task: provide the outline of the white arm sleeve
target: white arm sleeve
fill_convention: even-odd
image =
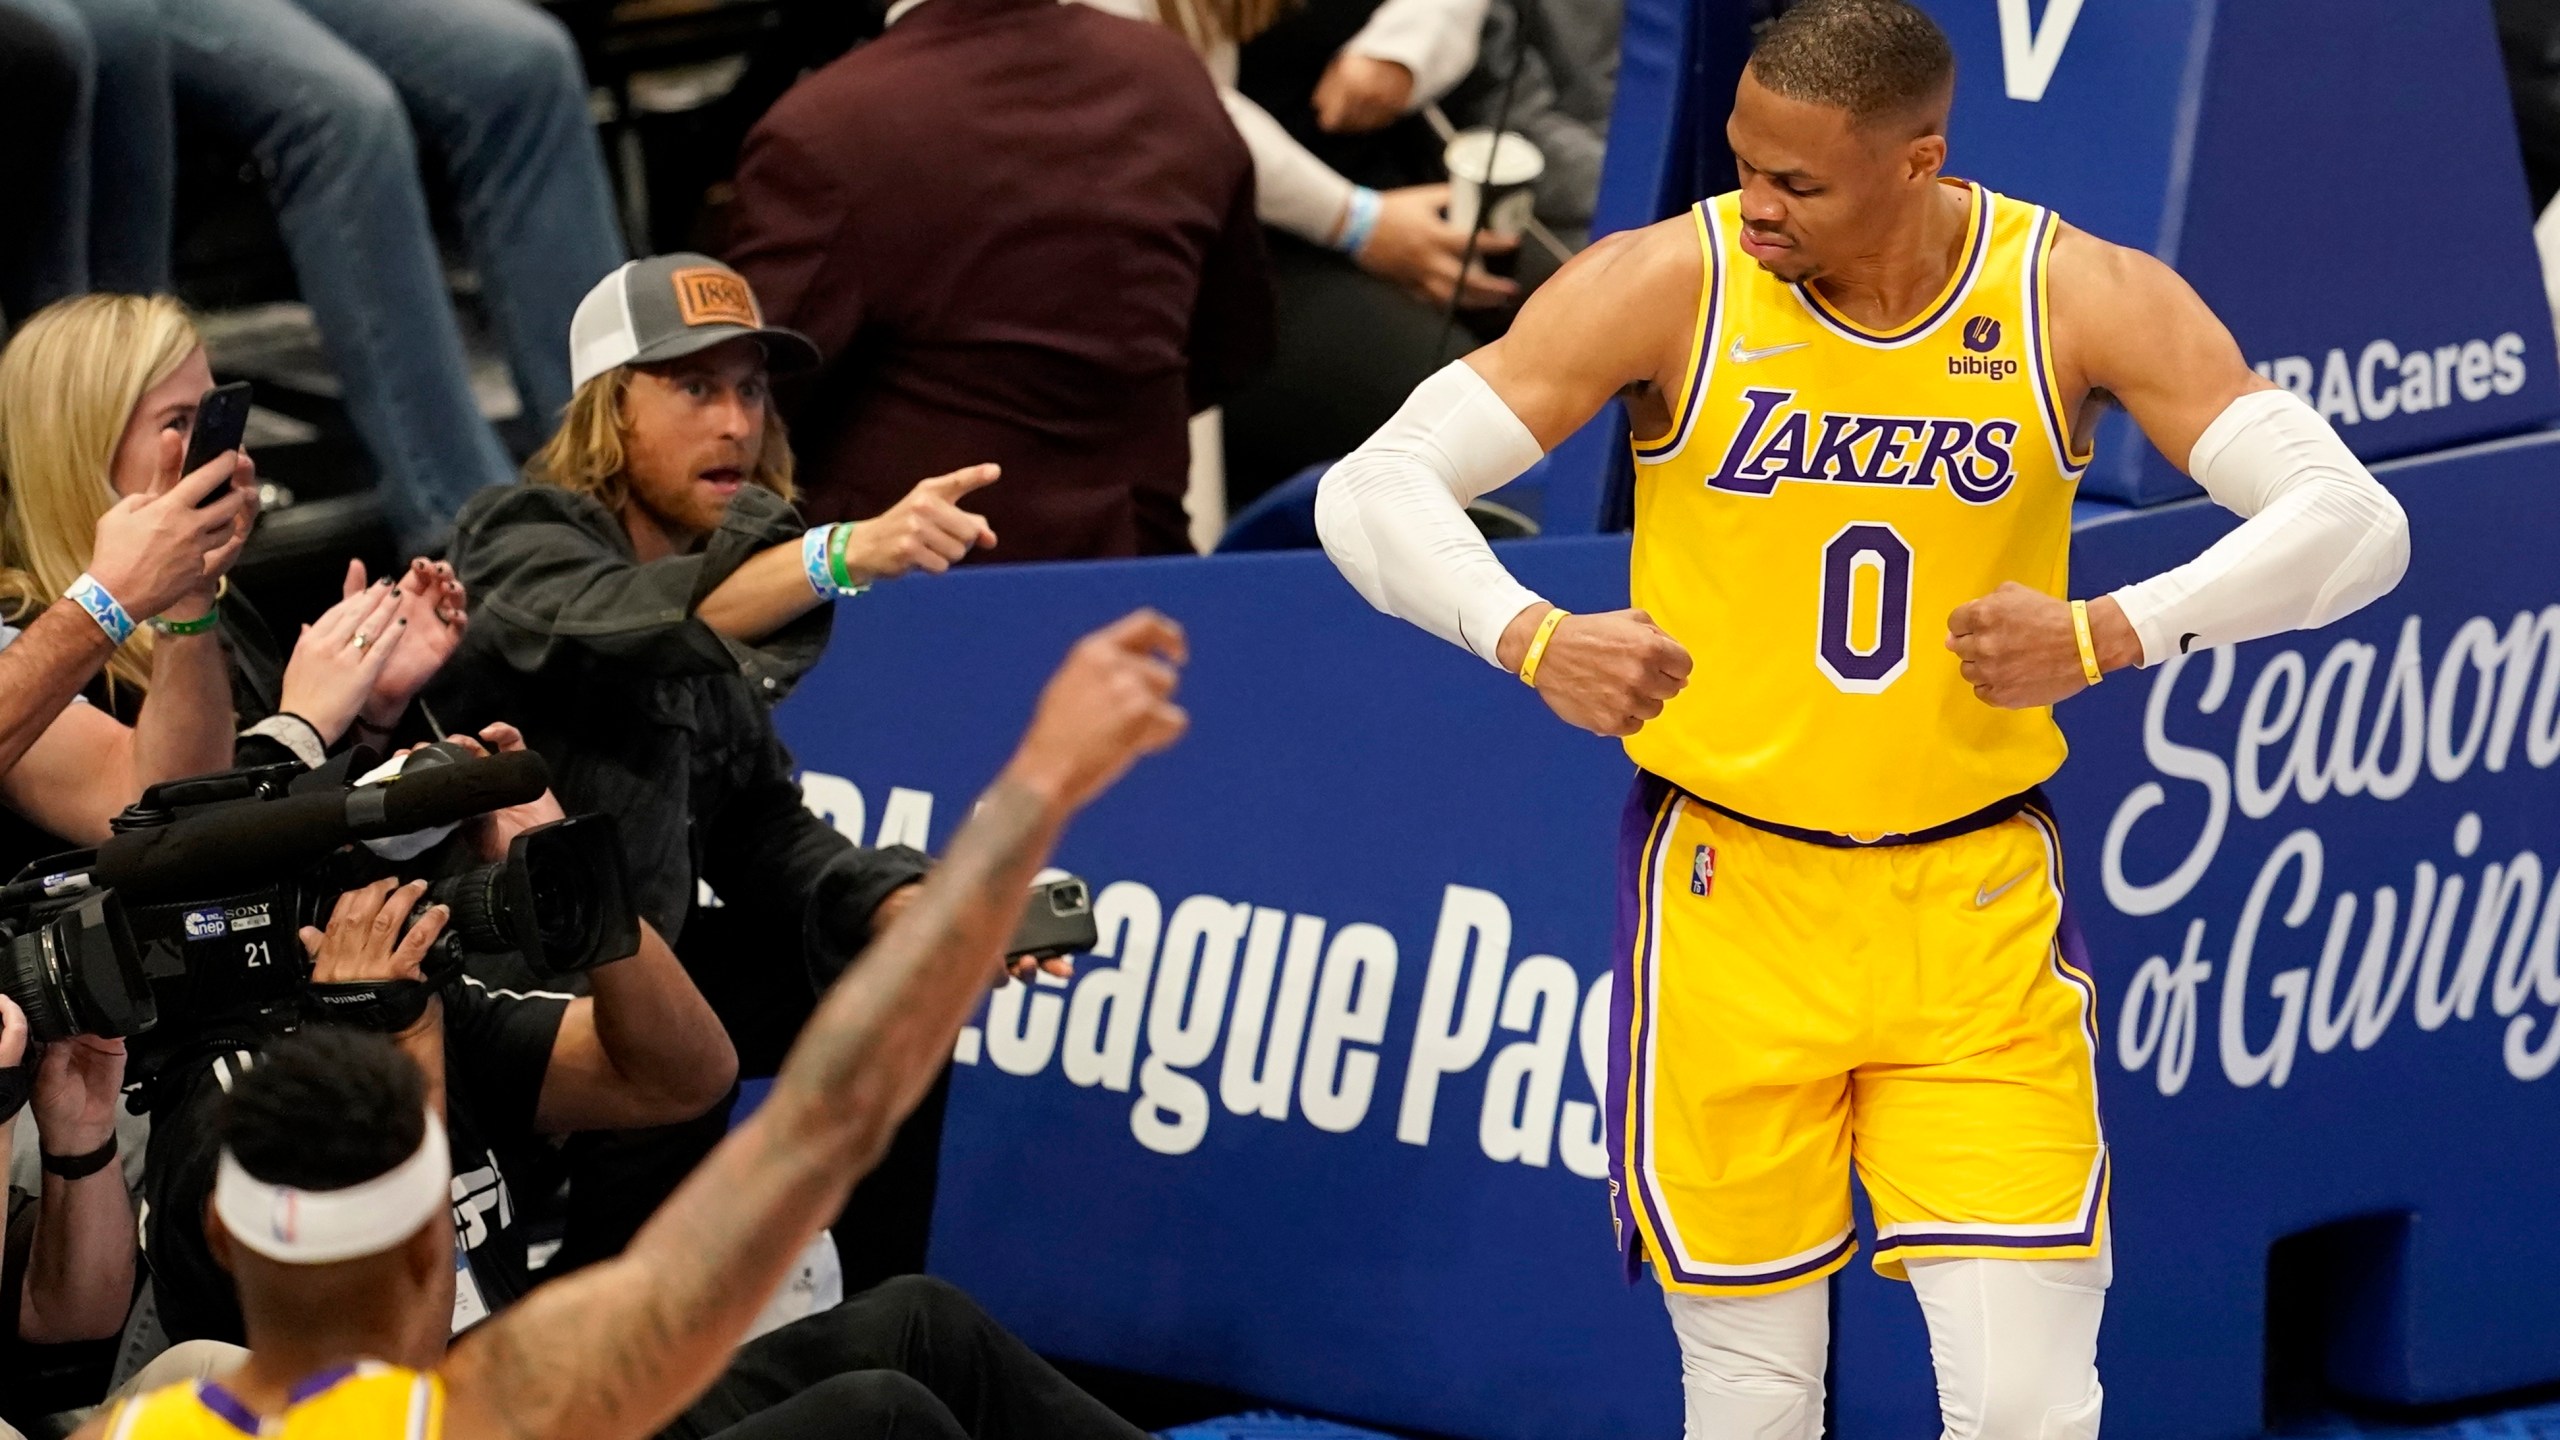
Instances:
[[[2286,389],[2242,395],[2208,427],[2191,452],[2189,471],[2214,500],[2246,521],[2189,563],[2113,593],[2140,639],[2145,667],[2184,652],[2330,623],[2386,594],[2404,574],[2409,556],[2408,522],[2401,507],[2311,407]]]
[[[1352,54],[1401,64],[1414,76],[1414,86],[1407,110],[1411,113],[1443,97],[1474,69],[1489,0],[1384,0],[1360,31],[1343,48]]]
[[[1316,503],[1316,523],[1329,557],[1375,608],[1471,650],[1498,668],[1497,647],[1504,628],[1524,609],[1542,601],[1501,566],[1462,506],[1516,478],[1544,453],[1529,430],[1482,378],[1463,362],[1453,362],[1422,383],[1383,428],[1323,476]]]
[[[1302,145],[1262,107],[1226,83],[1218,91],[1231,121],[1249,149],[1255,169],[1257,216],[1264,222],[1320,246],[1330,246],[1342,223],[1353,185]]]
[[[1234,42],[1217,40],[1202,57],[1230,119],[1248,149],[1255,167],[1257,218],[1317,245],[1330,246],[1346,214],[1352,185],[1291,136],[1267,111],[1235,89],[1239,56]],[[1094,8],[1146,23],[1165,23],[1156,0],[1080,0]]]

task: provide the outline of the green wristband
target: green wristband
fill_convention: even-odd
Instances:
[[[220,613],[218,607],[209,609],[202,616],[189,620],[171,620],[164,617],[154,617],[148,622],[154,630],[163,635],[181,637],[197,635],[213,630],[220,625]]]
[[[867,582],[857,583],[852,578],[849,563],[850,524],[840,522],[830,527],[827,549],[827,558],[831,577],[839,590],[848,595],[859,593],[868,588]]]

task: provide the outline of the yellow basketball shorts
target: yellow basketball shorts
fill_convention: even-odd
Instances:
[[[1849,1179],[1853,1163],[1871,1201],[1879,1272],[1901,1280],[1905,1260],[1941,1257],[2084,1258],[2097,1253],[2106,1216],[2109,1165],[2096,1102],[2096,999],[2065,905],[2058,838],[2039,800],[1983,828],[1923,843],[1842,848],[1791,838],[1733,819],[1651,775],[1640,775],[1624,831],[1609,1103],[1613,1205],[1630,1276],[1649,1257],[1668,1291],[1734,1296],[1783,1290],[1831,1274],[1856,1252]]]

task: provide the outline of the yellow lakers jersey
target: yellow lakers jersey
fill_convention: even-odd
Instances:
[[[1631,595],[1696,661],[1688,687],[1625,744],[1637,764],[1708,800],[1760,820],[1863,837],[1912,833],[1958,818],[2049,778],[2066,751],[2048,708],[2012,712],[1980,701],[1943,644],[1950,612],[2012,580],[2061,597],[2066,591],[2070,504],[2087,455],[2074,450],[2052,375],[2045,268],[2058,226],[2051,213],[1969,184],[1970,216],[1961,262],[1941,293],[1915,318],[1887,334],[1842,316],[1811,286],[1781,282],[1741,250],[1738,194],[1700,203],[1691,216],[1706,264],[1687,378],[1667,434],[1637,441]]]
[[[243,1440],[244,1436],[273,1440],[441,1440],[444,1396],[438,1376],[368,1361],[311,1377],[295,1387],[283,1414],[261,1420],[213,1380],[200,1380],[163,1388],[128,1401],[111,1414],[107,1429],[108,1440]]]

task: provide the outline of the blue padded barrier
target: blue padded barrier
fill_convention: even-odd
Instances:
[[[2178,267],[2231,326],[2253,365],[2322,407],[2361,456],[2378,460],[2541,426],[2560,414],[2552,325],[2529,232],[2531,216],[2488,0],[2160,0],[2082,5],[2078,0],[1922,0],[1956,44],[1961,71],[1949,169],[2048,206],[2097,235],[2154,252]],[[1647,223],[1733,184],[1719,139],[1740,55],[1721,1],[1693,11],[1694,0],[1628,0],[1626,65],[1603,192],[1604,229]],[[2122,415],[2103,424],[2086,492],[2145,505],[2194,493]],[[1623,423],[1578,434],[1551,463],[1550,487],[1610,490],[1601,513],[1623,515]]]
[[[782,711],[814,805],[866,840],[947,841],[1071,637],[1144,602],[1190,627],[1192,736],[1137,771],[1074,826],[1059,860],[1097,883],[1108,951],[1069,985],[1005,989],[963,1038],[947,1128],[933,1264],[1048,1352],[1235,1389],[1362,1422],[1503,1440],[1677,1432],[1677,1359],[1656,1294],[1618,1282],[1581,1031],[1609,946],[1614,828],[1629,769],[1616,746],[1566,730],[1516,681],[1363,606],[1319,554],[983,570],[886,587],[844,607],[832,655]],[[2386,474],[2412,512],[2417,558],[2401,591],[2338,627],[2118,677],[2062,708],[2075,753],[2056,784],[2072,890],[2098,964],[2102,1090],[2114,1156],[2118,1278],[2104,1347],[2110,1436],[2198,1440],[2256,1429],[2267,1250],[2279,1237],[2354,1216],[2409,1217],[2361,1262],[2326,1345],[2333,1380],[2379,1399],[2427,1403],[2560,1379],[2560,1264],[2535,1227],[2560,1179],[2551,1066],[2560,961],[2560,515],[2548,488],[2560,437],[2537,437],[2409,463]],[[1838,1433],[1852,1440],[1931,1433],[1925,1349],[1910,1296],[1858,1264],[1839,1298]],[[2078,531],[2074,589],[2091,593],[2192,555],[2230,522],[2205,504],[2104,513]],[[1577,610],[1624,603],[1625,541],[1593,536],[1501,547],[1525,581]],[[2359,970],[2385,889],[2395,916],[2371,972]]]

